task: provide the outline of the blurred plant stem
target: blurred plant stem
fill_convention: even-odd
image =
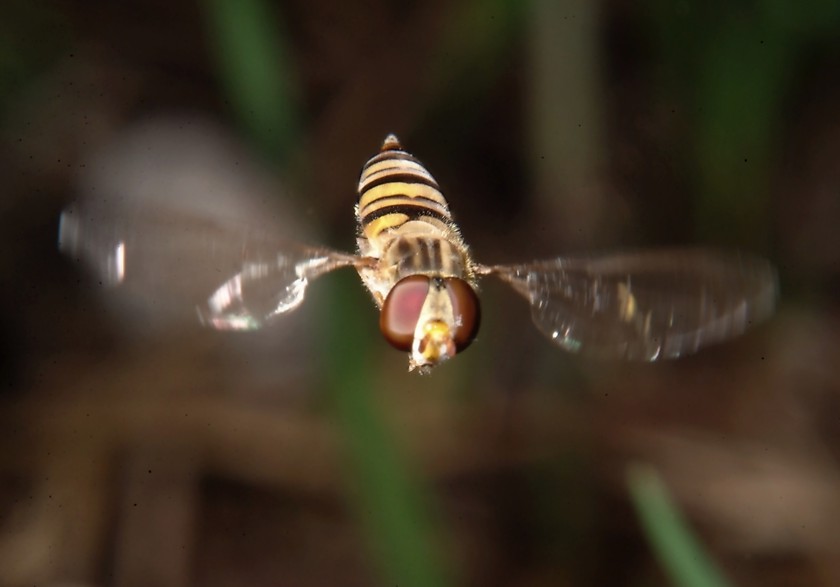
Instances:
[[[682,587],[728,587],[728,583],[714,563],[706,554],[672,501],[667,489],[659,476],[652,468],[642,465],[633,465],[628,469],[627,482],[634,507],[642,525],[643,530],[655,554],[675,585]]]
[[[277,10],[264,0],[207,0],[206,6],[209,34],[218,62],[220,77],[230,98],[230,103],[239,122],[263,153],[275,162],[293,155],[292,149],[298,138],[296,122],[299,118],[297,103],[297,89],[284,37],[281,33]]]
[[[590,187],[603,170],[603,110],[600,44],[598,36],[600,4],[584,0],[574,0],[561,3],[550,0],[533,0],[530,4],[529,32],[530,82],[529,97],[531,155],[537,196],[542,199],[548,210],[556,210],[555,219],[562,223],[558,229],[568,239],[579,233],[587,233],[599,223],[597,218],[586,219],[585,211],[600,209],[591,201],[592,191]]]
[[[369,317],[357,309],[370,301],[361,299],[361,288],[335,289],[324,334],[327,341],[325,374],[333,411],[340,431],[352,484],[355,490],[353,506],[362,522],[383,574],[390,584],[397,584],[403,587],[451,586],[436,538],[441,534],[433,522],[430,494],[413,473],[410,463],[400,451],[376,402],[377,396],[375,372],[370,366],[367,325],[362,322]]]

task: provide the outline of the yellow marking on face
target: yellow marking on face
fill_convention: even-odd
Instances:
[[[426,322],[423,328],[423,336],[418,349],[426,361],[433,364],[439,362],[440,360],[452,357],[455,353],[455,346],[451,336],[450,328],[445,322],[438,320]]]

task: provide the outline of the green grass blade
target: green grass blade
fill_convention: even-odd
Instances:
[[[662,480],[652,468],[637,465],[629,468],[627,481],[633,503],[645,533],[658,559],[675,585],[682,587],[730,587],[728,582],[712,560],[708,557],[674,504]]]
[[[265,0],[207,0],[206,9],[210,39],[213,43],[221,77],[236,116],[252,138],[266,154],[281,158],[287,155],[296,136],[296,122],[298,115],[296,104],[296,87],[287,49],[283,42],[284,37],[276,25],[280,20]]]
[[[334,292],[324,335],[328,343],[325,354],[328,362],[325,373],[333,411],[338,425],[354,492],[354,507],[363,525],[379,567],[388,584],[404,587],[426,587],[451,585],[436,539],[440,535],[435,524],[429,494],[414,475],[410,465],[400,451],[376,402],[375,379],[368,352],[371,327],[363,321],[377,318],[374,312],[360,312],[359,308],[371,302],[362,298],[361,289],[354,285],[352,290],[343,288]],[[397,355],[394,360],[405,360]]]

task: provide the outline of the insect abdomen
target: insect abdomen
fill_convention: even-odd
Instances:
[[[394,232],[409,221],[423,221],[444,232],[457,232],[446,202],[435,179],[415,157],[404,151],[395,135],[389,135],[385,140],[379,153],[370,159],[363,168],[358,186],[359,200],[356,210],[361,236],[373,242],[385,231]]]

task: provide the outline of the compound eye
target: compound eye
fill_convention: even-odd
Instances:
[[[457,351],[461,351],[468,347],[477,334],[480,323],[480,304],[474,289],[464,280],[457,278],[446,278],[445,282],[452,306],[456,325],[453,336]]]
[[[382,307],[380,315],[380,330],[387,341],[394,347],[402,351],[411,351],[415,331],[419,317],[430,287],[430,280],[428,276],[422,275],[412,275],[401,280],[394,285],[388,294]]]

